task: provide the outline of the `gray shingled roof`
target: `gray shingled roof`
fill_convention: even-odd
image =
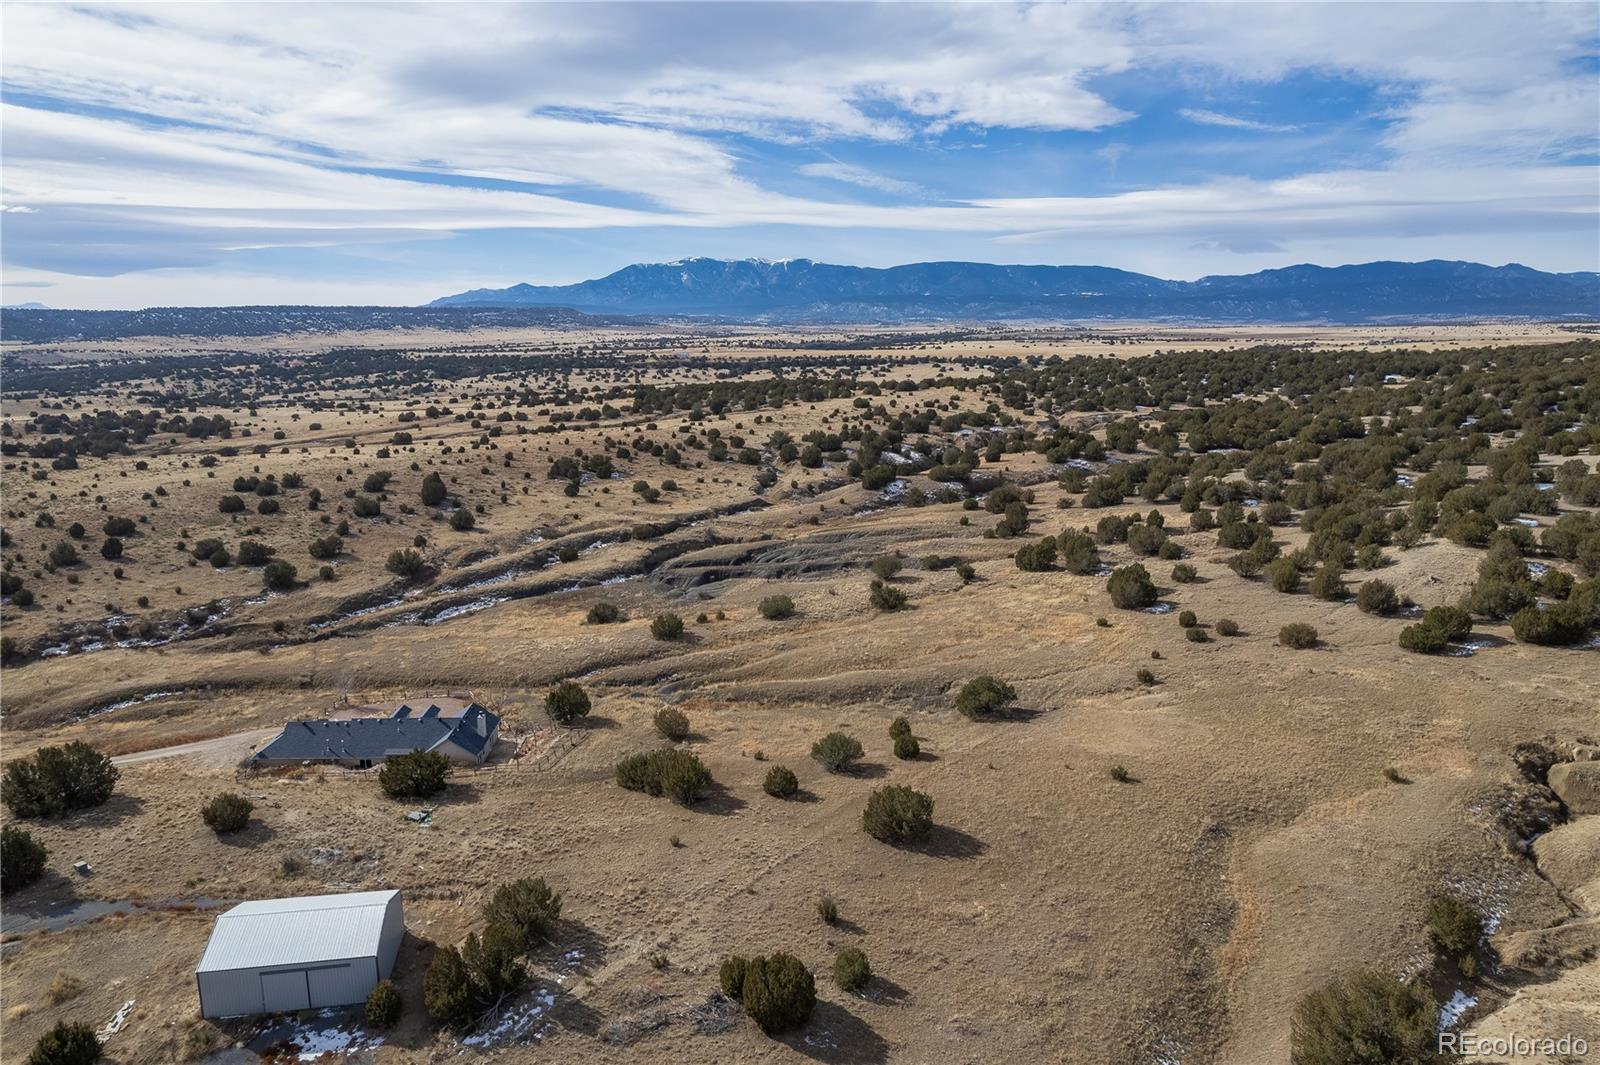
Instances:
[[[418,750],[428,751],[448,741],[477,757],[499,724],[499,717],[473,703],[457,716],[445,717],[430,708],[418,713],[404,706],[388,717],[341,720],[290,721],[279,736],[256,753],[254,759],[264,761],[380,760],[390,756]]]

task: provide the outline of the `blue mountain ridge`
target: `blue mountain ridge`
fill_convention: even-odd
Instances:
[[[925,262],[880,269],[819,263],[811,260],[715,259],[698,257],[665,263],[631,265],[601,278],[562,286],[514,285],[506,289],[476,289],[432,301],[432,307],[558,306],[589,313],[698,316],[787,322],[1121,318],[1283,322],[1334,322],[1491,317],[1600,318],[1600,272],[1551,274],[1515,264],[1496,267],[1457,261],[1379,262],[1333,267],[1305,264],[1241,275],[1212,275],[1186,283],[1100,266],[1001,265],[963,262]]]

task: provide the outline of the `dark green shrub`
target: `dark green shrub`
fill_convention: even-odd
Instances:
[[[1131,526],[1127,531],[1127,544],[1137,555],[1155,556],[1167,541],[1167,534],[1163,528],[1143,523]]]
[[[1405,983],[1385,971],[1369,970],[1353,972],[1304,996],[1297,1005],[1291,1020],[1291,1065],[1426,1065],[1448,1061],[1453,1057],[1440,1053],[1437,1035],[1438,1011],[1425,986]]]
[[[918,740],[908,733],[895,736],[893,743],[894,756],[902,760],[916,760],[920,754],[920,745]]]
[[[124,551],[124,544],[121,539],[114,537],[107,537],[103,543],[100,552],[104,559],[113,560],[120,558]]]
[[[1157,683],[1157,679],[1153,672],[1147,668],[1140,668],[1136,673],[1136,678],[1143,686],[1152,686]]]
[[[313,540],[307,550],[312,559],[329,560],[336,558],[344,549],[343,539],[338,534],[330,534]],[[405,575],[412,575],[401,571],[406,570],[408,560],[396,558],[402,553],[396,552],[389,555],[389,562],[386,567],[390,572]],[[415,568],[411,573],[419,572],[423,567],[422,557],[414,552],[409,553],[415,557]]]
[[[976,572],[974,567],[969,563],[962,562],[957,564],[955,568],[958,576],[964,583],[969,583],[976,578]]]
[[[842,990],[852,993],[857,992],[871,980],[872,972],[868,959],[863,951],[855,947],[847,947],[837,955],[833,965],[833,973],[836,984]]]
[[[1344,599],[1346,592],[1344,587],[1342,570],[1337,566],[1329,562],[1323,564],[1312,577],[1309,586],[1310,594],[1316,598],[1327,601],[1338,601]]]
[[[656,712],[653,720],[656,730],[665,737],[674,741],[681,741],[689,735],[690,726],[686,715],[681,711],[673,707],[663,707]]]
[[[438,472],[430,472],[424,476],[420,489],[420,497],[423,504],[427,506],[437,506],[443,502],[447,493],[446,487]]]
[[[814,979],[799,959],[789,954],[780,952],[769,957],[753,957],[747,964],[741,990],[741,1000],[745,1010],[766,1034],[774,1035],[802,1024],[811,1016],[816,1002]]]
[[[449,523],[453,530],[463,532],[472,530],[476,523],[472,512],[464,506],[456,508],[451,514]]]
[[[524,949],[516,931],[499,925],[488,925],[481,935],[469,934],[462,945],[461,957],[470,979],[477,1012],[481,1014],[486,1008],[502,1001],[504,997],[520,989],[526,979],[526,970],[518,960]]]
[[[816,908],[819,918],[826,924],[830,926],[836,925],[839,917],[837,902],[831,896],[823,895],[817,901]]]
[[[110,760],[81,741],[72,741],[64,745],[40,748],[33,758],[18,759],[6,765],[0,781],[0,799],[19,818],[54,818],[75,810],[101,805],[108,800],[120,774]]]
[[[1083,575],[1096,572],[1101,564],[1095,539],[1086,531],[1076,530],[1068,530],[1058,535],[1056,539],[1057,550],[1062,567],[1069,573]]]
[[[89,1065],[101,1059],[101,1045],[93,1029],[80,1022],[58,1021],[35,1045],[26,1060],[26,1065]]]
[[[1277,591],[1287,594],[1293,594],[1300,590],[1302,580],[1299,568],[1291,558],[1281,557],[1270,561],[1265,568],[1265,574],[1269,584]]]
[[[891,554],[878,557],[871,563],[870,568],[874,575],[881,580],[887,581],[900,572],[902,568],[902,560],[897,556]]]
[[[863,811],[862,822],[864,831],[881,841],[893,844],[915,841],[925,838],[932,830],[933,798],[910,787],[890,785],[874,790]]]
[[[719,984],[722,991],[726,996],[737,1001],[742,999],[744,982],[749,962],[742,956],[730,955],[723,958],[719,966]]]
[[[368,995],[364,1010],[364,1021],[368,1027],[382,1031],[392,1026],[400,1017],[403,1010],[403,1001],[396,985],[388,979],[379,981]]]
[[[664,641],[675,640],[682,636],[684,629],[684,623],[681,617],[674,613],[666,613],[653,619],[650,626],[651,635],[656,639]]]
[[[1318,631],[1311,625],[1297,622],[1284,625],[1280,630],[1278,640],[1282,646],[1297,649],[1306,649],[1316,646],[1319,641]]]
[[[48,852],[28,831],[7,825],[0,829],[0,893],[9,893],[27,886],[38,880],[45,870]]]
[[[902,735],[912,735],[912,730],[909,722],[904,716],[897,716],[890,724],[888,728],[888,734],[892,740]]]
[[[445,946],[436,951],[424,975],[423,986],[424,1005],[430,1018],[437,1024],[460,1031],[470,1028],[477,1015],[477,1000],[471,976],[459,952],[453,947]]]
[[[362,495],[357,495],[352,502],[352,511],[355,516],[365,518],[376,517],[381,514],[381,506],[378,500]]]
[[[1398,638],[1398,644],[1401,648],[1415,653],[1434,654],[1441,652],[1448,646],[1448,637],[1440,627],[1425,622],[1407,626],[1400,631]]]
[[[1520,642],[1551,646],[1564,646],[1580,642],[1585,638],[1595,619],[1576,602],[1568,601],[1553,604],[1544,609],[1534,606],[1525,607],[1511,616],[1511,625],[1515,636]]]
[[[502,927],[514,932],[525,947],[530,947],[547,938],[559,917],[562,907],[562,897],[550,889],[542,878],[522,878],[502,885],[496,889],[491,899],[484,907],[484,916],[488,925]]]
[[[955,702],[955,709],[969,718],[988,716],[1000,712],[1016,700],[1017,694],[1014,688],[1007,683],[989,675],[982,675],[967,682],[958,693]]]
[[[859,741],[845,733],[836,731],[829,734],[814,743],[811,749],[811,757],[831,772],[840,772],[863,756],[863,748]]]
[[[1468,612],[1457,607],[1445,606],[1438,606],[1427,611],[1422,618],[1422,623],[1436,627],[1449,639],[1454,640],[1462,639],[1470,633],[1473,625],[1471,616]]]
[[[1157,590],[1143,564],[1135,563],[1129,566],[1114,570],[1107,582],[1107,590],[1115,606],[1124,609],[1138,609],[1153,605],[1158,599]]]
[[[426,568],[425,558],[413,548],[393,551],[387,558],[386,568],[389,572],[405,580],[412,580],[423,574]],[[312,546],[322,550],[330,550],[334,553],[326,557],[334,557],[342,547],[342,543],[336,535],[318,541]],[[329,541],[338,541],[336,545]]]
[[[763,789],[768,795],[779,798],[787,798],[793,796],[798,790],[798,780],[795,774],[785,766],[779,765],[774,765],[768,771],[763,782]]]
[[[214,797],[201,809],[202,817],[206,825],[219,835],[242,830],[247,824],[253,809],[253,804],[243,797],[234,793],[222,793]]]
[[[1208,642],[1209,638],[1205,630],[1197,625],[1183,629],[1185,639],[1189,642],[1199,643]]]
[[[1115,781],[1121,783],[1128,783],[1132,781],[1131,773],[1122,765],[1118,764],[1110,767],[1107,774]]]
[[[606,602],[602,602],[592,605],[586,616],[587,622],[592,625],[609,624],[618,621],[621,617],[621,610],[613,604]]]
[[[244,540],[239,544],[237,559],[240,565],[251,566],[263,565],[269,561],[276,552],[274,548],[269,545],[250,540]]]
[[[1055,561],[1056,553],[1055,541],[1048,536],[1035,543],[1018,548],[1013,557],[1017,567],[1026,572],[1042,572],[1052,569]]]
[[[424,798],[443,791],[450,762],[440,753],[428,751],[414,751],[409,753],[389,757],[379,772],[379,782],[384,792],[392,798]]]
[[[1476,950],[1485,930],[1481,917],[1471,906],[1455,896],[1442,895],[1431,898],[1427,910],[1427,919],[1430,941],[1443,956],[1455,962],[1462,974],[1470,979],[1477,975]]]
[[[552,721],[564,725],[569,725],[578,719],[588,716],[591,708],[591,701],[585,690],[574,681],[565,681],[547,692],[545,699],[545,711]]]
[[[768,620],[781,620],[792,616],[795,611],[794,603],[788,595],[777,594],[762,598],[758,606],[758,610],[762,617]]]
[[[656,796],[666,796],[686,804],[697,800],[713,783],[712,777],[698,757],[688,751],[672,748],[628,756],[616,764],[615,778],[620,787]]]
[[[905,606],[907,602],[907,597],[905,593],[896,588],[876,580],[871,584],[870,595],[871,605],[883,612],[890,612],[898,610]]]
[[[293,564],[282,560],[277,560],[269,563],[262,569],[262,581],[265,589],[282,591],[292,589],[295,585],[297,577],[297,569]]]
[[[1175,583],[1182,584],[1193,583],[1197,578],[1197,570],[1192,564],[1180,562],[1173,567],[1171,578]]]
[[[1193,610],[1185,609],[1178,614],[1178,623],[1181,627],[1186,629],[1195,627],[1198,623],[1197,616]]]
[[[1399,609],[1398,595],[1392,585],[1382,579],[1372,579],[1363,583],[1357,591],[1356,602],[1358,609],[1365,613],[1383,616],[1392,614]]]

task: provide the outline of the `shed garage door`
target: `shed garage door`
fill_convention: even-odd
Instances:
[[[301,969],[286,971],[264,972],[260,975],[263,1003],[267,1012],[283,1012],[310,1008],[311,1003],[306,970]]]
[[[318,1008],[329,1006],[345,1005],[364,1001],[375,982],[374,973],[374,963],[369,960],[358,964],[348,963],[311,968],[307,973],[311,1005]]]

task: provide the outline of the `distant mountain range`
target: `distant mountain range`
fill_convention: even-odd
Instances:
[[[599,279],[563,286],[516,285],[503,289],[479,289],[441,298],[429,306],[564,306],[581,312],[654,316],[698,316],[755,321],[806,322],[1049,319],[1131,319],[1236,322],[1362,322],[1495,317],[1600,318],[1600,272],[1551,274],[1516,264],[1495,267],[1456,261],[1381,262],[1335,267],[1300,265],[1242,275],[1216,275],[1186,283],[1097,266],[1015,266],[957,262],[919,263],[881,269],[826,264],[807,260],[723,260],[697,257],[669,263],[632,265]]]
[[[25,343],[106,340],[140,336],[201,338],[246,337],[370,330],[425,329],[464,331],[473,329],[533,327],[590,328],[630,321],[616,316],[592,316],[567,309],[536,306],[391,307],[266,305],[223,307],[160,307],[137,310],[58,310],[31,308],[6,308],[0,318],[0,339]]]

